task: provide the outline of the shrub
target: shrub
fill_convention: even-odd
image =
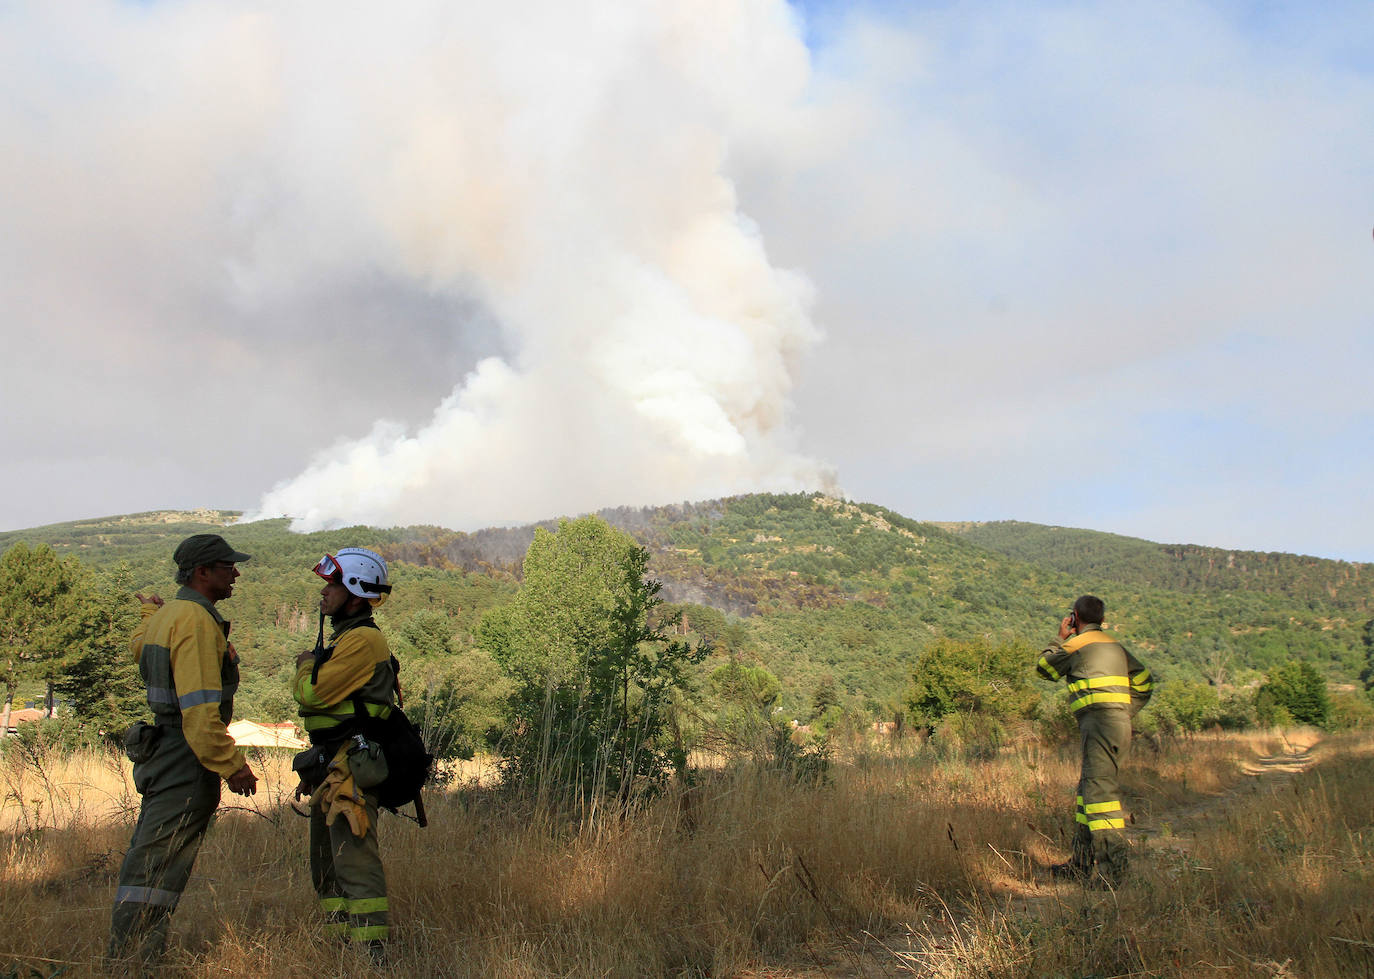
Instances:
[[[1257,727],[1259,722],[1254,698],[1238,692],[1232,692],[1222,697],[1218,709],[1217,723],[1223,730],[1242,730]]]
[[[0,740],[0,752],[18,750],[23,752],[25,756],[54,754],[68,756],[80,750],[102,748],[109,748],[114,739],[91,722],[69,715],[18,724],[15,736]],[[115,737],[123,736],[121,731],[115,733]]]
[[[947,716],[957,714],[977,714],[989,718],[1007,719],[1031,716],[1038,704],[1038,696],[1030,683],[1024,650],[1009,643],[994,644],[986,640],[961,641],[943,638],[934,642],[922,652],[914,668],[905,701],[914,722],[932,728]]]
[[[788,725],[781,723],[772,726],[770,745],[770,755],[766,762],[768,768],[803,783],[819,783],[826,780],[831,762],[831,742],[827,736],[821,735],[810,738],[804,743],[799,743]]]
[[[1077,722],[1063,697],[1056,697],[1051,706],[1041,711],[1036,721],[1040,736],[1045,740],[1052,743],[1063,742],[1077,737]],[[1138,716],[1137,723],[1142,719]]]
[[[942,719],[936,726],[932,739],[933,745],[940,756],[948,759],[959,758],[970,760],[986,761],[996,757],[1007,736],[1006,728],[999,718],[972,714],[951,714]]]
[[[1202,683],[1185,681],[1163,684],[1151,704],[1152,714],[1167,710],[1172,716],[1172,722],[1182,731],[1197,732],[1216,724],[1220,713],[1220,698],[1214,686]]]
[[[1323,727],[1329,724],[1331,707],[1325,680],[1311,663],[1304,661],[1290,661],[1271,670],[1257,693],[1256,704],[1262,720],[1266,717],[1288,715],[1289,721]]]
[[[1364,694],[1348,691],[1339,691],[1331,695],[1330,725],[1335,730],[1349,730],[1374,728],[1374,705]]]

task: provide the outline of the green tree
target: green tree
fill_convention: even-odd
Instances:
[[[747,666],[732,660],[712,671],[709,682],[712,691],[720,704],[737,706],[749,710],[767,712],[778,700],[781,690],[779,678],[764,667]]]
[[[1331,703],[1330,726],[1335,730],[1349,730],[1354,729],[1367,730],[1374,727],[1374,706],[1366,696],[1354,691],[1340,691],[1332,694]]]
[[[496,743],[503,727],[505,702],[512,692],[512,684],[485,650],[473,649],[460,654],[451,661],[420,666],[418,676],[406,681],[408,715],[421,728],[427,746],[437,757],[471,759],[481,746]]]
[[[54,714],[53,690],[68,658],[87,627],[81,621],[89,596],[83,587],[89,583],[88,573],[76,558],[61,559],[47,543],[33,548],[20,541],[7,550],[0,560],[0,653],[5,686],[5,698],[0,733],[6,728],[17,685],[21,679],[42,680],[46,685],[47,714]]]
[[[138,608],[131,598],[132,589],[128,567],[123,565],[110,574],[96,578],[85,572],[73,593],[84,597],[75,620],[77,629],[61,675],[54,686],[68,702],[75,717],[93,735],[113,739],[145,713],[144,687],[137,668],[128,651],[128,643],[139,617]]]
[[[1151,706],[1167,712],[1183,731],[1196,732],[1219,722],[1221,710],[1220,698],[1216,688],[1204,683],[1182,681],[1161,684],[1157,696],[1158,704]]]
[[[775,709],[781,694],[781,684],[778,677],[762,666],[748,666],[733,659],[711,671],[707,686],[715,703],[713,735],[721,740],[721,749],[731,754],[743,753],[757,757],[766,754],[775,737]],[[790,728],[783,731],[790,734]]]
[[[421,655],[442,655],[451,651],[450,644],[454,631],[451,621],[444,613],[431,609],[419,609],[405,619],[398,631],[403,651],[412,651]]]
[[[672,611],[680,626],[685,625],[687,630],[711,642],[713,646],[719,648],[727,627],[727,621],[724,613],[712,607],[692,604],[665,607],[664,612]]]
[[[840,702],[839,691],[833,674],[827,673],[821,678],[812,695],[810,718],[814,720],[825,715],[830,708],[839,706]]]
[[[1262,720],[1282,720],[1284,713],[1295,722],[1325,727],[1330,719],[1331,705],[1325,680],[1310,662],[1293,660],[1271,669],[1256,694],[1256,702]]]
[[[1361,635],[1364,654],[1364,666],[1359,675],[1361,681],[1367,693],[1374,693],[1374,619],[1370,619],[1364,625]]]
[[[1040,698],[1030,683],[1026,652],[1012,643],[995,644],[985,639],[963,640],[941,638],[929,645],[920,655],[913,670],[905,701],[912,718],[916,723],[932,728],[947,716],[977,714],[1000,719],[1031,716]]]
[[[507,673],[521,682],[543,685],[547,679],[559,684],[584,668],[588,650],[608,646],[614,630],[614,610],[627,598],[622,565],[628,554],[638,546],[633,538],[597,517],[592,516],[560,521],[557,533],[537,528],[522,565],[523,583],[511,605],[485,613],[478,628],[478,639]]]
[[[671,641],[651,624],[661,584],[647,578],[648,551],[597,517],[561,522],[557,533],[537,532],[523,565],[524,583],[510,609],[485,615],[478,636],[515,686],[508,703],[509,739],[505,753],[506,777],[537,789],[542,797],[575,797],[594,808],[609,797],[625,802],[636,783],[658,784],[686,760],[673,732],[675,702],[689,687],[688,669],[703,660],[710,647]]]

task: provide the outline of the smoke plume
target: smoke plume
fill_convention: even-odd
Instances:
[[[789,398],[800,361],[819,335],[809,316],[810,286],[801,275],[772,266],[758,228],[740,211],[728,172],[732,153],[746,154],[795,111],[808,75],[807,54],[788,6],[779,0],[570,4],[453,5],[437,2],[409,4],[379,24],[336,24],[320,42],[304,43],[305,25],[262,12],[244,26],[256,51],[271,50],[258,91],[279,151],[264,157],[251,246],[232,266],[237,288],[252,297],[332,263],[365,261],[418,290],[462,299],[450,329],[461,332],[480,320],[498,324],[502,348],[460,377],[426,423],[412,429],[384,415],[364,434],[348,433],[264,495],[253,517],[289,516],[302,531],[334,525],[433,522],[461,528],[534,519],[611,505],[657,503],[759,489],[802,489],[823,484],[824,468],[798,452],[788,422]],[[386,332],[365,339],[353,370],[313,385],[327,399],[369,398],[369,344],[382,349],[397,340]],[[322,3],[313,10],[320,24],[356,16]]]

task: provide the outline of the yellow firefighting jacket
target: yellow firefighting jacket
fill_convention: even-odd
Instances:
[[[293,695],[298,704],[303,726],[315,744],[328,739],[330,730],[355,719],[354,698],[360,699],[369,715],[386,718],[396,700],[397,683],[389,647],[367,611],[357,617],[338,623],[330,638],[331,645],[322,661],[306,662],[297,669],[292,685]]]
[[[130,648],[146,686],[148,703],[158,724],[181,728],[189,746],[204,767],[228,779],[245,765],[245,757],[226,730],[233,713],[233,699],[239,683],[238,657],[228,642],[229,623],[202,594],[183,586],[174,598],[161,607],[151,604],[142,605],[142,620],[131,638]]]
[[[1062,642],[1055,640],[1044,650],[1037,665],[1037,674],[1050,681],[1065,679],[1068,684],[1070,708],[1076,716],[1087,710],[1105,708],[1126,708],[1134,716],[1148,701],[1153,693],[1151,673],[1112,636],[1099,629],[1091,629]]]

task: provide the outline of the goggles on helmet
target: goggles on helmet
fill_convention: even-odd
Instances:
[[[337,581],[341,579],[342,571],[336,559],[331,555],[326,553],[312,570],[320,577],[330,581]]]
[[[358,576],[344,580],[344,569],[337,557],[326,553],[312,570],[317,575],[330,582],[344,584],[355,594],[361,592],[379,596],[391,593],[391,585],[367,580]]]

